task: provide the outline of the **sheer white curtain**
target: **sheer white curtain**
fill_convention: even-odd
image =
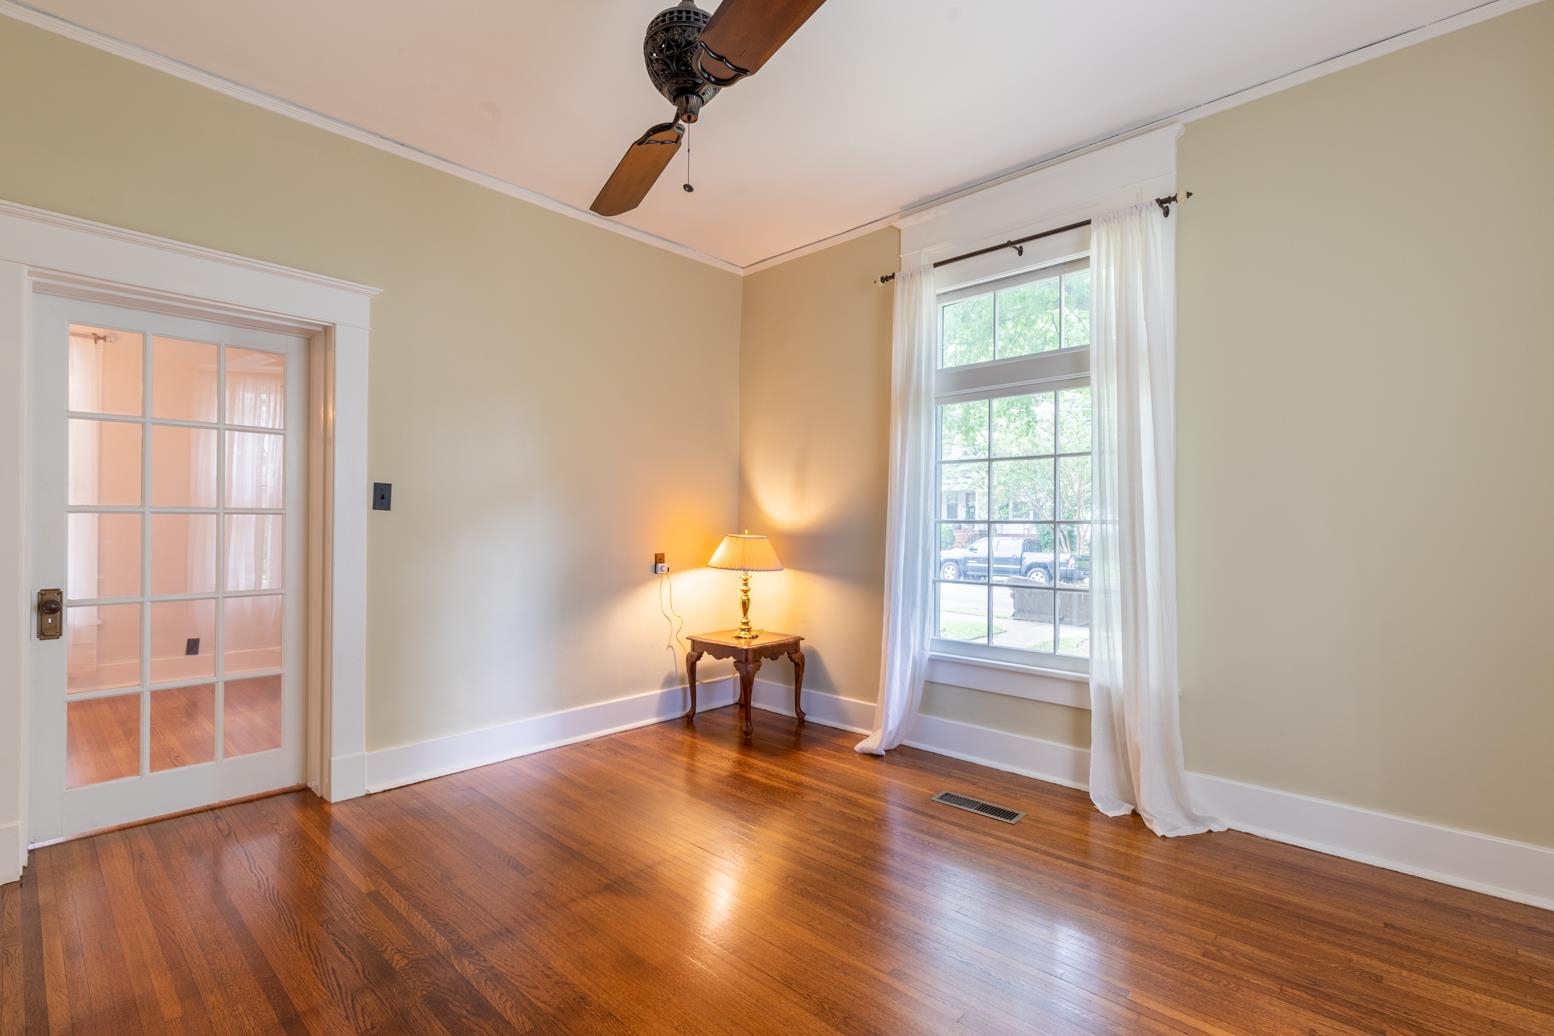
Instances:
[[[68,385],[70,409],[100,413],[103,407],[101,377],[104,360],[103,344],[96,333],[71,329],[68,342]],[[101,425],[97,422],[71,421],[68,430],[68,458],[69,500],[83,504],[98,504],[101,484]],[[71,538],[67,555],[67,594],[74,598],[97,598],[99,585],[99,517],[94,515],[81,515],[72,520],[87,534]],[[72,629],[72,646],[96,635],[97,625],[83,625],[82,630]]]
[[[1178,704],[1174,474],[1175,470],[1175,310],[1173,229],[1152,201],[1095,219],[1092,231],[1093,320],[1090,361],[1095,425],[1094,452],[1095,508],[1092,550],[1092,732],[1090,792],[1097,809],[1113,817],[1136,811],[1156,835],[1173,836],[1223,829],[1223,824],[1194,812],[1186,790]]]
[[[930,600],[934,434],[933,392],[936,339],[936,300],[932,265],[898,273],[894,281],[895,300],[893,332],[891,441],[884,592],[884,624],[878,701],[873,732],[855,747],[858,752],[879,755],[900,744],[910,729],[920,702],[927,654]]]
[[[271,523],[279,519],[242,515],[229,517],[225,538],[229,590],[261,589],[278,585],[280,559],[275,553],[280,544],[271,535]],[[255,481],[282,470],[281,436],[239,434],[232,436],[228,452],[229,476],[238,498],[250,505],[271,507],[280,506],[279,487],[259,484]],[[284,407],[284,381],[280,371],[232,371],[230,360],[227,376],[227,420],[230,424],[266,428],[277,427]]]

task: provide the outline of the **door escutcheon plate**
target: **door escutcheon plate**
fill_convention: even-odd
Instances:
[[[61,638],[63,630],[63,593],[61,589],[40,589],[37,594],[37,636],[39,640],[52,640]]]

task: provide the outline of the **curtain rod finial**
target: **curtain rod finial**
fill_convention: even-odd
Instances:
[[[1160,207],[1164,218],[1169,218],[1171,214],[1171,205],[1183,202],[1193,196],[1194,192],[1186,189],[1177,193],[1155,199],[1156,204]]]

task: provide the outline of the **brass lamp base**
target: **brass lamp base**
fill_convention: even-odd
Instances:
[[[741,572],[740,593],[741,623],[735,634],[736,639],[747,640],[757,639],[760,635],[758,631],[754,630],[749,620],[750,596],[750,572]]]

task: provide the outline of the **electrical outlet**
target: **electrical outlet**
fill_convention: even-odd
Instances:
[[[391,510],[392,487],[390,483],[373,483],[372,509],[386,511]]]
[[[186,647],[185,652],[186,656],[197,656],[200,652],[200,638],[196,637],[186,638]]]
[[[665,561],[665,553],[659,552],[654,554],[654,573],[658,575],[667,574],[670,570],[668,565]]]

